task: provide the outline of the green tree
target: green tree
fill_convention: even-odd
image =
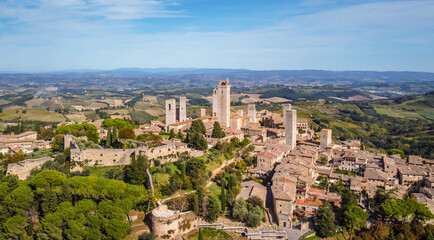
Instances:
[[[405,154],[402,150],[398,149],[391,149],[389,152],[390,155],[396,155],[394,154],[401,155],[399,156],[403,159],[405,158]]]
[[[193,121],[190,128],[190,132],[201,133],[201,134],[205,134],[206,130],[205,126],[202,120],[200,119]]]
[[[336,230],[335,219],[334,213],[331,204],[328,202],[324,202],[322,206],[320,206],[317,212],[315,220],[315,224],[317,229],[317,236],[321,237],[322,238],[330,237],[334,235]]]
[[[169,133],[169,139],[172,139],[176,137],[176,135],[174,129],[171,129]]]
[[[41,200],[41,210],[44,216],[45,215],[55,210],[58,205],[58,197],[56,192],[54,192],[50,187],[43,192]]]
[[[198,196],[197,194],[193,194],[193,212],[197,215],[199,215],[199,201]]]
[[[248,226],[252,227],[256,227],[260,226],[261,222],[261,221],[263,218],[263,211],[260,207],[256,206],[249,210],[246,218],[246,222]]]
[[[204,240],[203,233],[202,234],[200,227],[199,230],[198,240]]]
[[[349,231],[350,229],[350,235],[349,239],[352,239],[352,236],[354,228],[361,228],[366,226],[366,220],[367,220],[369,216],[370,215],[363,210],[363,209],[356,205],[351,205],[343,214],[344,225]]]
[[[156,238],[155,234],[152,232],[146,232],[144,233],[138,237],[138,240],[155,240]]]
[[[232,212],[232,216],[242,222],[243,222],[247,219],[248,209],[247,209],[245,200],[241,198],[239,198],[234,201]]]
[[[26,218],[22,216],[18,215],[16,215],[12,217],[6,220],[6,221],[3,225],[3,227],[5,232],[6,238],[11,239],[18,239],[19,236],[23,234],[24,234],[24,230],[26,225]]]
[[[136,137],[133,129],[129,127],[126,127],[122,128],[119,132],[119,138],[122,139],[135,139],[135,137]]]
[[[342,196],[342,201],[341,207],[343,211],[346,211],[350,206],[357,205],[359,201],[359,196],[356,194],[352,192],[347,188],[346,187],[343,191]]]
[[[177,138],[181,139],[181,142],[183,140],[184,136],[184,134],[182,133],[181,129],[178,131]]]
[[[215,138],[221,138],[225,137],[226,134],[225,133],[222,129],[219,122],[217,121],[215,121],[213,126],[212,137]]]
[[[124,169],[124,181],[128,183],[130,183],[136,185],[144,184],[146,182],[147,174],[146,170],[150,167],[150,162],[149,160],[146,156],[140,155],[136,157],[132,157],[132,161],[130,165],[127,165]]]
[[[64,149],[64,135],[62,134],[57,134],[54,138],[52,142],[50,143],[51,147],[52,150],[57,151],[63,151]]]
[[[110,147],[112,143],[112,133],[109,129],[107,132],[106,142],[105,145],[106,147]]]
[[[208,200],[207,213],[208,217],[211,222],[215,222],[217,220],[220,213],[220,207],[218,201],[212,196],[208,196]]]
[[[188,135],[188,146],[199,150],[205,150],[209,147],[208,146],[207,142],[203,134],[196,132],[189,132]]]
[[[111,141],[112,145],[114,143],[118,140],[118,132],[116,126],[114,126],[112,128]]]
[[[6,197],[4,201],[4,205],[8,208],[11,213],[26,216],[29,209],[32,205],[34,201],[34,195],[30,187],[26,185],[23,185],[18,187],[9,193]]]
[[[264,204],[263,200],[261,199],[257,196],[252,196],[247,199],[247,203],[249,207],[249,208],[253,208],[257,206],[258,207],[263,208]]]

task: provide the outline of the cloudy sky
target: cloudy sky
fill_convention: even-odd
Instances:
[[[401,70],[434,72],[434,0],[386,1],[362,0],[205,0],[11,0],[0,0],[0,71],[17,71],[34,72],[88,69],[112,69],[126,67],[154,68],[161,67],[240,68],[264,70],[277,69],[369,70]]]

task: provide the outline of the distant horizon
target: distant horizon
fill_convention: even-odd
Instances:
[[[313,71],[336,72],[375,72],[382,73],[393,72],[400,73],[398,72],[406,73],[404,72],[413,73],[427,73],[434,74],[434,72],[426,71],[399,70],[341,70],[319,69],[257,69],[235,68],[208,68],[186,67],[157,67],[153,68],[139,67],[119,67],[121,68],[105,69],[76,69],[64,70],[42,71],[4,71],[0,70],[0,74],[54,74],[77,73],[95,73],[106,72],[125,71],[127,72],[140,71],[144,73],[164,73],[184,71],[191,70],[189,71],[202,70],[209,70],[232,71],[251,71],[255,72],[282,71]]]

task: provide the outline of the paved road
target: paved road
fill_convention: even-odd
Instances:
[[[310,231],[311,231],[310,229],[308,230],[302,231],[297,229],[281,228],[281,230],[286,232],[288,240],[298,240],[305,234]]]
[[[267,187],[266,203],[266,207],[268,210],[271,217],[271,221],[270,224],[277,224],[277,219],[275,215],[273,199],[272,194],[271,187]]]

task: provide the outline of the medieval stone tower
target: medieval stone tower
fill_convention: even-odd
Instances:
[[[186,97],[180,97],[179,115],[179,122],[183,122],[187,120],[186,109]]]
[[[247,115],[248,113],[250,123],[255,123],[256,121],[256,109],[255,104],[248,104],[248,111]]]
[[[226,80],[221,80],[217,88],[213,90],[213,100],[212,105],[213,103],[212,111],[213,109],[212,117],[216,119],[222,126],[229,127],[230,125],[230,86],[228,77]]]
[[[291,146],[291,150],[293,150],[295,148],[296,144],[297,126],[296,127],[297,119],[297,114],[296,110],[285,110],[284,113],[286,112],[285,117],[285,132],[286,144]]]
[[[291,110],[292,109],[292,105],[290,104],[283,104],[283,125],[287,126],[286,125],[286,112]]]
[[[165,103],[166,121],[166,130],[168,130],[168,126],[176,122],[176,100],[174,99],[167,99]]]
[[[322,129],[322,130],[320,134],[320,148],[322,149],[326,149],[331,143],[332,145],[332,130],[330,129]]]

